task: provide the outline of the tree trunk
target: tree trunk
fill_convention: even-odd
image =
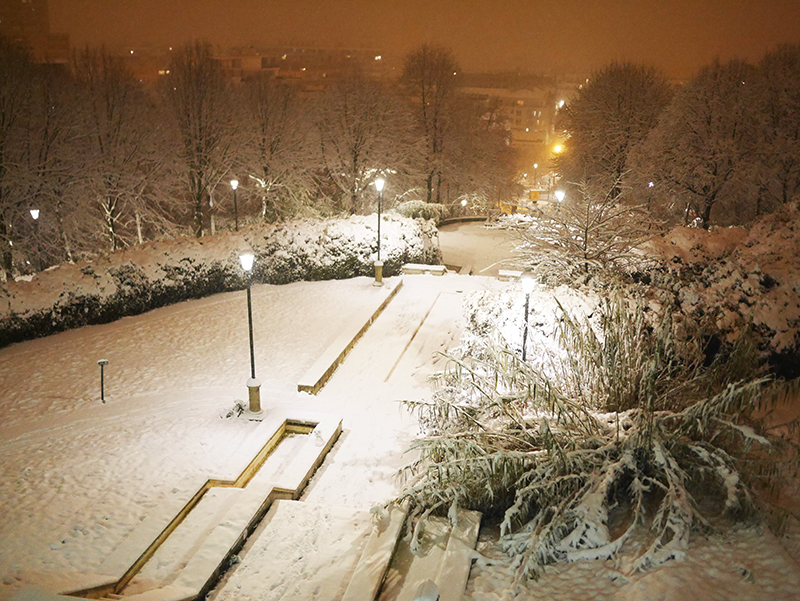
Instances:
[[[210,232],[213,237],[216,232],[215,217],[215,208],[213,194],[209,194],[209,204],[210,226]]]
[[[13,279],[13,258],[11,242],[11,228],[7,223],[5,211],[0,216],[0,243],[2,243],[2,268],[6,275],[6,279],[9,280]]]
[[[135,211],[135,218],[138,244],[143,244],[144,240],[143,241],[142,220],[140,211]]]

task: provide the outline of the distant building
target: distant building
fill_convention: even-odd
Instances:
[[[303,88],[314,89],[323,89],[329,81],[335,80],[353,73],[359,73],[365,77],[380,79],[389,76],[391,70],[379,50],[372,49],[324,48],[284,46],[257,48],[231,49],[216,56],[228,78],[234,81],[238,81],[259,73],[268,73],[278,79],[293,80],[300,82]]]
[[[54,64],[66,64],[69,60],[70,53],[69,36],[65,34],[54,34],[50,32],[48,4],[48,0],[0,0],[0,36],[11,42],[18,43],[29,51],[36,62]]]

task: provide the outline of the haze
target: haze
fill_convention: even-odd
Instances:
[[[796,0],[501,0],[479,2],[475,0],[107,0],[50,0],[51,31],[70,34],[72,45],[178,45],[190,39],[204,38],[218,45],[283,44],[324,47],[365,47],[381,49],[389,60],[398,58],[427,40],[451,47],[466,71],[479,72],[518,71],[546,73],[584,73],[618,59],[652,64],[672,78],[687,78],[715,58],[756,60],[779,44],[800,42],[800,7]]]

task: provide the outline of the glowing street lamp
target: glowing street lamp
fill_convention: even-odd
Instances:
[[[248,251],[239,255],[242,267],[247,274],[247,301],[250,355],[250,364],[251,368],[250,377],[247,382],[249,397],[249,409],[252,414],[261,414],[260,395],[260,381],[256,379],[254,352],[254,346],[251,293],[252,272],[254,261],[254,255]]]
[[[524,317],[522,348],[522,360],[526,362],[526,345],[528,334],[528,326],[529,304],[530,295],[533,290],[535,282],[533,277],[527,274],[521,277],[522,288],[525,294]]]
[[[233,190],[234,211],[235,219],[235,231],[238,231],[238,215],[237,194],[237,190],[239,183],[237,179],[233,179],[229,182]]]
[[[385,178],[379,177],[374,180],[375,187],[378,192],[378,213],[377,236],[377,259],[374,265],[375,279],[373,283],[374,286],[382,286],[382,270],[383,264],[380,259],[381,237],[380,233],[381,219],[382,192],[385,185]]]
[[[565,198],[565,191],[563,190],[556,190],[555,192],[555,196],[558,202],[557,208],[557,212],[560,212],[560,209],[561,205]]]
[[[534,184],[537,185],[538,185],[538,163],[534,163]]]

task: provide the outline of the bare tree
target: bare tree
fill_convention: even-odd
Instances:
[[[210,192],[214,184],[219,179],[218,172],[227,172],[233,153],[233,146],[236,139],[230,95],[219,64],[213,59],[210,44],[202,42],[195,42],[177,51],[172,58],[162,89],[166,105],[170,110],[177,126],[181,141],[179,157],[184,168],[184,180],[192,213],[192,232],[197,237],[203,236],[204,228],[204,206],[208,205]]]
[[[758,67],[756,102],[751,104],[758,113],[760,138],[757,147],[757,161],[752,173],[759,183],[759,197],[756,216],[789,201],[800,193],[800,122],[797,117],[800,112],[800,45],[782,45],[776,50],[764,56]]]
[[[261,218],[268,221],[274,221],[290,217],[310,203],[316,186],[311,169],[320,161],[317,155],[318,148],[310,134],[311,125],[309,116],[295,88],[270,76],[260,74],[245,80],[242,91],[244,115],[248,126],[245,146],[242,153],[244,168],[254,186],[261,203]]]
[[[351,212],[360,212],[362,208],[362,194],[378,172],[389,170],[396,172],[406,171],[414,152],[410,137],[410,124],[398,103],[383,88],[379,83],[354,75],[332,86],[318,108],[317,124],[320,138],[322,156],[326,171],[342,197],[346,199],[345,208]]]
[[[30,100],[33,66],[31,59],[24,50],[0,37],[0,238],[2,269],[6,278],[13,278],[13,258],[14,226],[19,210],[19,200],[13,196],[15,186],[11,168],[16,159],[14,146],[19,137],[19,123],[23,113],[27,111]]]
[[[81,123],[85,136],[86,153],[88,162],[85,182],[100,211],[106,240],[112,252],[123,245],[135,234],[138,241],[142,241],[142,219],[150,210],[145,198],[148,185],[156,178],[164,159],[157,155],[153,137],[152,105],[144,89],[118,58],[110,56],[105,49],[93,50],[87,48],[73,57],[73,67],[85,104],[85,112]],[[135,223],[135,231],[130,228]]]
[[[560,125],[568,141],[568,151],[558,157],[558,168],[565,182],[583,182],[597,189],[598,194],[605,194],[605,188],[609,189],[613,199],[622,193],[623,177],[627,172],[628,155],[634,147],[645,139],[670,101],[671,91],[665,80],[652,68],[628,63],[613,63],[592,75],[587,84],[578,89],[575,97],[564,109]]]
[[[731,210],[737,209],[744,198],[743,175],[755,149],[756,123],[753,113],[748,107],[755,74],[752,66],[737,60],[724,64],[716,62],[706,67],[678,93],[635,160],[637,171],[651,174],[650,179],[659,185],[665,194],[673,194],[683,203],[685,220],[699,219],[703,228],[709,228],[712,210],[719,203],[727,203]]]
[[[23,124],[24,136],[19,146],[17,189],[28,205],[41,211],[35,232],[38,236],[35,247],[39,266],[52,260],[73,260],[76,249],[93,249],[92,226],[86,212],[86,204],[80,190],[82,178],[86,171],[87,158],[83,148],[84,134],[78,126],[82,119],[84,106],[76,100],[77,94],[75,80],[65,69],[42,67],[37,73]]]
[[[425,44],[406,57],[402,79],[417,106],[417,120],[425,138],[427,149],[425,171],[426,202],[442,202],[443,154],[447,145],[451,103],[455,92],[459,67],[450,49],[438,46]]]
[[[444,153],[443,175],[445,180],[443,195],[447,202],[458,205],[465,200],[474,211],[496,206],[498,201],[517,196],[520,192],[516,184],[518,152],[511,144],[510,133],[499,120],[493,111],[487,112],[484,106],[467,97],[459,96],[452,103],[450,141]]]

